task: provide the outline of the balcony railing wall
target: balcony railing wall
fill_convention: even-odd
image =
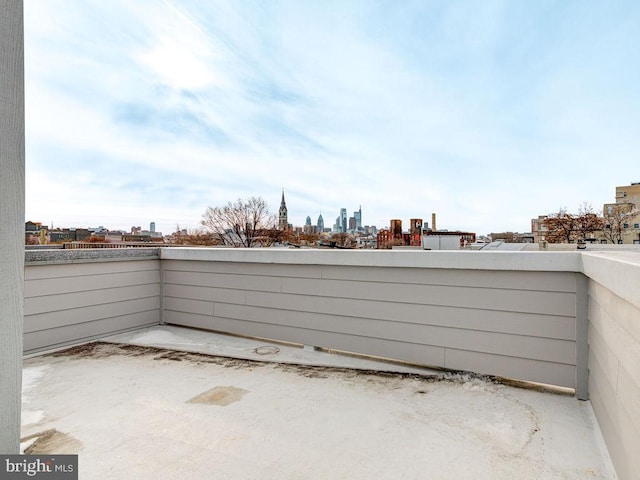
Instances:
[[[618,475],[620,479],[637,479],[640,472],[640,396],[640,254],[583,254],[584,273],[589,277],[589,385],[590,399]]]
[[[160,320],[161,295],[159,249],[139,249],[111,250],[72,250],[26,251],[25,280],[24,352],[27,354],[127,330],[158,324]]]
[[[447,268],[433,261],[444,255],[420,252],[278,251],[247,252],[215,250],[200,251],[169,249],[163,251],[164,287],[164,322],[244,335],[259,336],[310,345],[391,358],[414,363],[456,370],[466,370],[576,388],[576,272],[560,270],[539,271],[536,262],[546,255],[555,256],[564,269],[575,268],[577,257],[554,254],[531,254],[527,265],[512,265],[504,255],[457,252],[451,258],[459,268]]]
[[[590,398],[620,479],[632,479],[640,469],[640,419],[640,274],[640,255],[633,253],[522,252],[304,251],[300,250],[154,248],[120,250],[28,251],[26,259],[24,342],[25,354],[141,327],[165,323],[275,339],[390,358],[424,365],[477,372],[576,388],[578,398]]]

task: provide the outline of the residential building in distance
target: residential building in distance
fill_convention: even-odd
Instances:
[[[48,231],[47,227],[38,222],[27,221],[25,224],[25,244],[30,245],[45,244]]]
[[[157,232],[155,228],[155,222],[150,222],[150,226],[149,230],[144,230],[139,226],[132,226],[131,229],[130,234],[126,233],[122,235],[122,241],[127,242],[161,242],[163,238],[162,232]]]
[[[615,203],[608,203],[603,205],[603,210],[604,228],[601,241],[603,243],[640,244],[640,182],[633,182],[629,185],[616,187]]]
[[[508,232],[492,232],[490,235],[492,241],[502,241],[505,243],[534,243],[534,234],[530,233]]]
[[[540,243],[545,240],[545,236],[547,231],[547,228],[544,221],[548,218],[548,215],[539,215],[537,218],[531,219],[531,232],[533,236],[533,243]]]
[[[77,242],[85,241],[92,236],[92,232],[85,228],[76,228],[72,227],[70,228],[60,228],[49,230],[48,234],[50,243]]]
[[[393,238],[397,239],[401,239],[402,237],[402,220],[398,219],[392,219],[390,222],[390,230],[393,237]]]
[[[380,229],[377,234],[376,249],[386,249],[391,248],[394,239],[392,234],[389,229]]]
[[[302,230],[303,234],[311,234],[315,233],[317,227],[311,224],[311,216],[307,216],[306,219],[305,224]]]
[[[428,237],[439,237],[447,239],[447,245],[449,245],[449,241],[450,237],[458,237],[459,248],[463,248],[467,247],[476,242],[476,232],[452,231],[442,230],[438,231],[428,230],[424,232],[423,245],[431,244],[432,240]],[[439,248],[442,249],[450,249],[448,248]]]
[[[472,232],[443,230],[437,231],[428,228],[428,223],[426,223],[420,218],[411,218],[409,231],[405,232],[402,229],[402,220],[393,218],[390,222],[390,229],[380,229],[377,234],[377,249],[386,249],[394,247],[404,248],[413,247],[438,250],[441,249],[453,249],[466,248],[476,242],[476,233]],[[432,216],[432,225],[435,225],[436,217],[435,212]]]
[[[409,246],[422,246],[423,220],[415,218],[410,220],[410,241]]]
[[[629,203],[634,204],[636,208],[640,209],[640,182],[633,182],[627,186],[620,186],[616,187],[616,203]]]
[[[602,219],[603,225],[602,230],[593,231],[585,239],[589,243],[616,244],[640,244],[640,182],[633,182],[629,185],[616,187],[615,203],[604,203],[602,211]],[[540,215],[536,218],[531,219],[531,234],[533,243],[544,244],[549,233],[546,223],[549,215]]]

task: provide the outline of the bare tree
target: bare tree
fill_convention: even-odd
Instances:
[[[330,237],[329,241],[330,245],[340,248],[355,248],[357,243],[354,237],[350,233],[338,232],[340,233],[335,233]]]
[[[191,229],[193,230],[182,230],[178,228],[175,233],[170,236],[170,243],[178,245],[197,246],[215,246],[223,244],[217,233],[207,231]]]
[[[634,205],[629,203],[621,203],[619,204],[608,204],[604,206],[603,219],[604,226],[602,231],[605,239],[615,244],[622,243],[622,235],[625,227],[633,218],[637,216],[639,212],[634,209]]]
[[[103,235],[96,235],[94,234],[85,239],[84,241],[88,243],[112,243],[111,239]]]
[[[602,218],[595,213],[589,203],[584,202],[580,205],[578,214],[574,214],[567,212],[566,208],[560,208],[558,212],[549,214],[544,223],[547,228],[547,232],[544,239],[550,243],[569,243],[575,241],[585,241],[590,233],[602,230],[604,223]]]
[[[579,208],[578,214],[575,218],[574,230],[575,228],[574,236],[580,241],[585,241],[588,235],[594,232],[601,231],[604,225],[604,222],[602,218],[594,212],[592,206],[587,202],[582,202]]]
[[[547,231],[545,235],[545,240],[550,243],[570,243],[574,238],[576,220],[574,215],[566,211],[566,208],[562,207],[557,213],[550,213],[544,221]]]
[[[245,199],[239,199],[234,202],[229,202],[225,205],[218,207],[209,206],[202,216],[201,224],[219,237],[224,245],[239,247],[251,247],[261,244],[261,238],[265,237],[269,230],[275,228],[276,217],[269,212],[268,204],[260,197],[253,197]]]

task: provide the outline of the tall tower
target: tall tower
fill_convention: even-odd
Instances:
[[[322,233],[324,230],[324,222],[321,212],[320,214],[317,221],[317,227],[319,232]]]
[[[359,210],[354,212],[354,216],[356,225],[355,224],[355,229],[359,231],[362,230],[361,208],[361,207],[362,206],[359,206]]]
[[[340,225],[339,223],[340,228],[340,232],[345,233],[347,230],[348,225],[347,222],[347,212],[346,208],[341,208],[340,211],[340,215],[339,220],[340,218]]]
[[[280,206],[279,210],[279,214],[278,229],[285,231],[288,229],[288,219],[287,210],[284,193],[284,188],[282,191],[282,197]]]
[[[392,219],[390,223],[391,223],[390,228],[392,236],[395,239],[402,239],[402,220],[398,219]]]
[[[410,246],[422,246],[423,219],[410,219]]]

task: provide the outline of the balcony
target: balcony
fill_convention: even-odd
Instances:
[[[636,413],[640,405],[640,257],[637,253],[519,252],[309,251],[253,249],[154,248],[129,250],[27,251],[25,277],[23,447],[34,451],[80,453],[82,478],[174,478],[178,471],[203,479],[218,467],[216,478],[426,478],[637,478],[640,425]]]

